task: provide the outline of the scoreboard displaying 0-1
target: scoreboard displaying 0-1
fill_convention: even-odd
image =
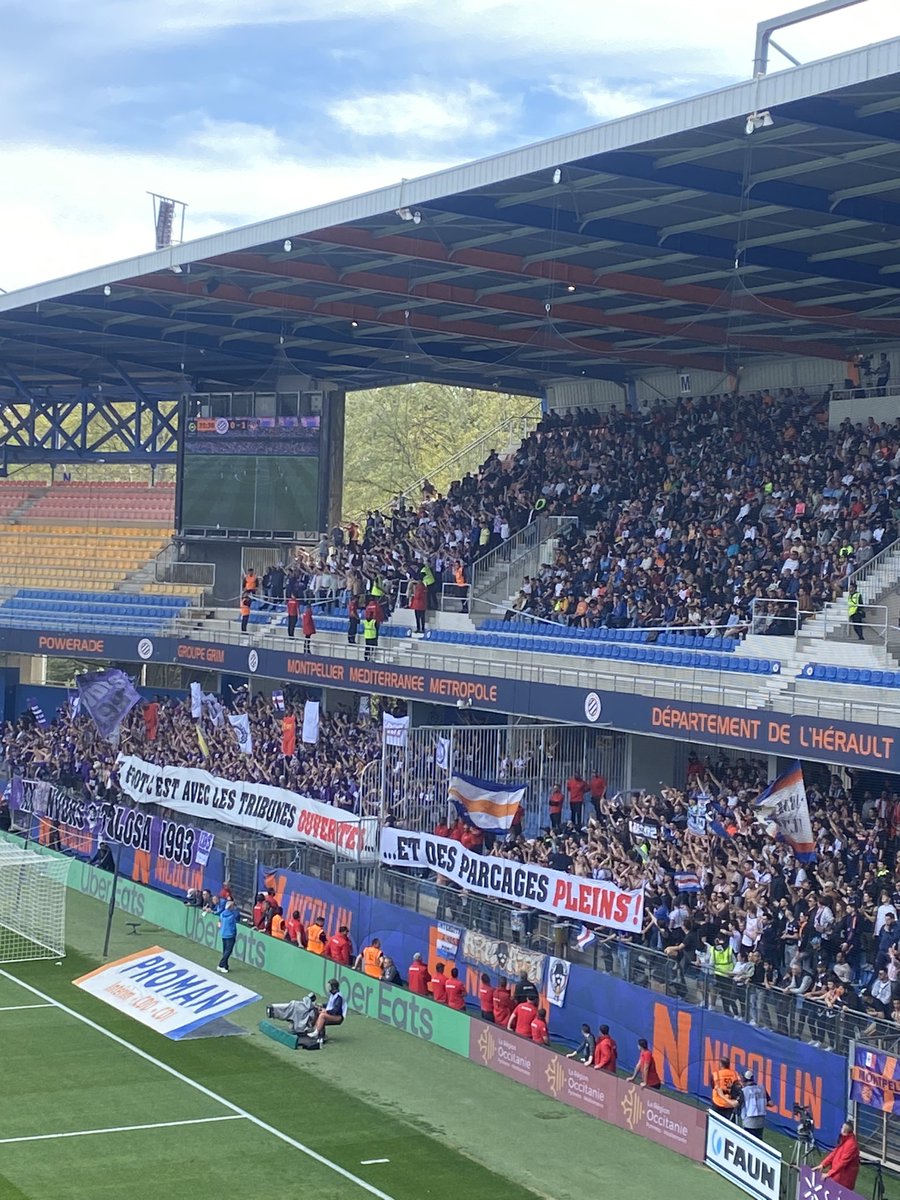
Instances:
[[[317,413],[303,416],[189,417],[184,422],[181,476],[181,527],[202,526],[236,528],[314,530],[318,527],[321,418]]]

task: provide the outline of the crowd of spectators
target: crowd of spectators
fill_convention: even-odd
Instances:
[[[51,724],[41,726],[30,712],[4,728],[2,743],[7,770],[27,778],[45,778],[84,790],[95,799],[118,795],[117,753],[133,754],[160,765],[198,767],[227,780],[261,783],[281,787],[354,812],[358,809],[362,768],[382,754],[380,722],[368,717],[351,717],[344,709],[321,714],[318,741],[314,744],[303,743],[298,733],[293,754],[283,754],[282,719],[285,714],[302,713],[302,701],[293,699],[289,688],[284,695],[285,712],[261,693],[251,696],[244,688],[231,695],[233,712],[249,714],[253,748],[251,753],[244,753],[224,712],[218,724],[206,716],[202,721],[203,740],[210,753],[204,754],[189,701],[158,698],[155,736],[150,740],[141,707],[134,709],[122,726],[117,750],[101,737],[90,717],[62,708]]]
[[[723,755],[715,764],[692,755],[684,787],[661,787],[658,794],[632,793],[607,796],[603,777],[562,779],[550,798],[550,823],[541,835],[531,839],[517,832],[482,847],[485,853],[632,887],[645,886],[645,921],[640,933],[626,934],[597,929],[593,953],[602,968],[647,984],[657,979],[688,999],[703,999],[729,1013],[820,1044],[828,1044],[839,1013],[859,1033],[885,1029],[879,1022],[892,1022],[900,1039],[900,878],[896,853],[900,834],[900,795],[888,784],[871,791],[846,773],[806,784],[816,848],[815,862],[804,862],[757,817],[752,806],[766,783],[762,766]],[[464,837],[462,826],[435,830],[445,836]],[[526,932],[533,923],[517,922]]]
[[[629,411],[551,413],[513,455],[501,460],[493,451],[476,475],[468,474],[443,495],[427,484],[417,506],[398,500],[387,513],[371,511],[362,523],[337,528],[288,566],[278,566],[264,588],[274,604],[293,590],[301,598],[333,605],[383,590],[394,604],[406,602],[416,580],[428,583],[428,607],[437,608],[444,583],[446,596],[463,596],[472,561],[507,541],[539,512],[576,518],[550,561],[511,598],[511,612],[586,627],[714,627],[736,637],[746,630],[754,598],[769,601],[765,611],[813,612],[840,596],[848,575],[897,537],[900,424],[850,423],[829,431],[826,402],[786,388],[779,392],[680,398]]]
[[[795,1034],[803,1033],[810,1041],[829,1042],[828,1023],[821,1012],[855,1014],[860,1032],[874,1021],[900,1023],[900,795],[887,780],[880,788],[850,774],[808,776],[807,792],[816,846],[815,862],[803,862],[756,817],[753,804],[766,782],[761,764],[723,754],[714,762],[690,755],[685,782],[651,793],[610,793],[600,769],[586,779],[571,771],[545,796],[528,795],[507,836],[484,836],[470,825],[438,823],[435,833],[461,840],[470,850],[646,890],[644,928],[630,936],[598,929],[594,954],[601,966],[649,983],[652,963],[665,963],[667,984],[691,999],[699,989],[724,1011]],[[228,721],[203,720],[208,757],[199,743],[189,701],[160,699],[153,739],[139,707],[122,727],[118,749],[166,765],[201,766],[224,778],[270,783],[358,812],[363,768],[382,754],[378,712],[352,716],[344,710],[322,716],[319,741],[284,754],[281,710],[269,699],[240,690],[232,696],[233,707],[250,715],[253,753],[243,753]],[[7,770],[31,778],[48,778],[102,799],[117,797],[116,750],[99,736],[91,720],[64,707],[50,725],[40,725],[31,710],[3,730],[2,744]],[[478,926],[484,902],[445,887],[459,911],[470,901],[467,923]],[[511,913],[512,934],[526,942],[538,919],[533,911]],[[787,1007],[760,999],[766,993],[798,1000]],[[285,710],[299,712],[300,696],[287,692]],[[420,817],[442,809],[424,797]],[[407,796],[402,823],[417,823]]]

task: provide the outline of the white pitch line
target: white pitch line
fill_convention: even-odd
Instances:
[[[389,1163],[391,1161],[387,1158],[374,1158],[376,1159],[365,1160],[361,1160],[360,1165],[368,1165]]]
[[[136,1131],[195,1125],[228,1121],[242,1120],[246,1118],[235,1114],[221,1116],[161,1122],[155,1123],[116,1127],[24,1136],[0,1139],[0,1145],[7,1144],[51,1140]]]
[[[16,1011],[36,1009],[46,1009],[56,1007],[51,1003],[42,1003],[38,1004],[31,1004],[7,1006],[0,1007],[0,1012]]]
[[[0,975],[55,1007],[202,1094],[218,1102],[236,1114],[245,1118],[261,1129],[351,1182],[364,1191],[380,1200],[395,1200],[386,1193],[319,1153],[193,1079],[78,1012],[0,968]]]

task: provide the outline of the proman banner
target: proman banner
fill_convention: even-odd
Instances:
[[[147,1026],[174,1040],[180,1039],[214,1019],[225,1017],[260,998],[258,994],[159,946],[154,946],[103,966],[73,981],[76,986]]]
[[[458,841],[401,829],[383,828],[380,837],[380,860],[389,866],[429,870],[456,883],[467,891],[551,913],[561,919],[571,919],[631,932],[642,928],[644,889],[624,890],[611,883],[571,875],[535,865],[470,853]]]
[[[121,789],[136,803],[158,804],[196,818],[211,819],[285,840],[314,844],[355,860],[373,860],[376,854],[376,818],[359,818],[338,808],[278,787],[258,783],[229,781],[197,768],[159,766],[135,756],[120,755],[117,762]]]

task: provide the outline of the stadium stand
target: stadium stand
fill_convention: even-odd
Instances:
[[[321,575],[338,576],[345,597],[358,575],[367,587],[379,580],[396,599],[404,599],[411,582],[430,569],[439,586],[503,543],[541,511],[578,518],[557,544],[553,556],[510,602],[519,614],[585,630],[638,628],[701,629],[736,638],[747,630],[753,599],[781,601],[812,614],[840,597],[848,576],[897,538],[896,494],[900,468],[900,422],[827,428],[827,399],[815,400],[803,391],[683,398],[635,413],[578,410],[564,416],[552,413],[506,462],[491,453],[478,474],[454,483],[447,496],[426,497],[418,507],[395,506],[389,514],[370,513],[364,523],[294,564],[310,593],[322,598]],[[531,635],[520,629],[523,649]]]

